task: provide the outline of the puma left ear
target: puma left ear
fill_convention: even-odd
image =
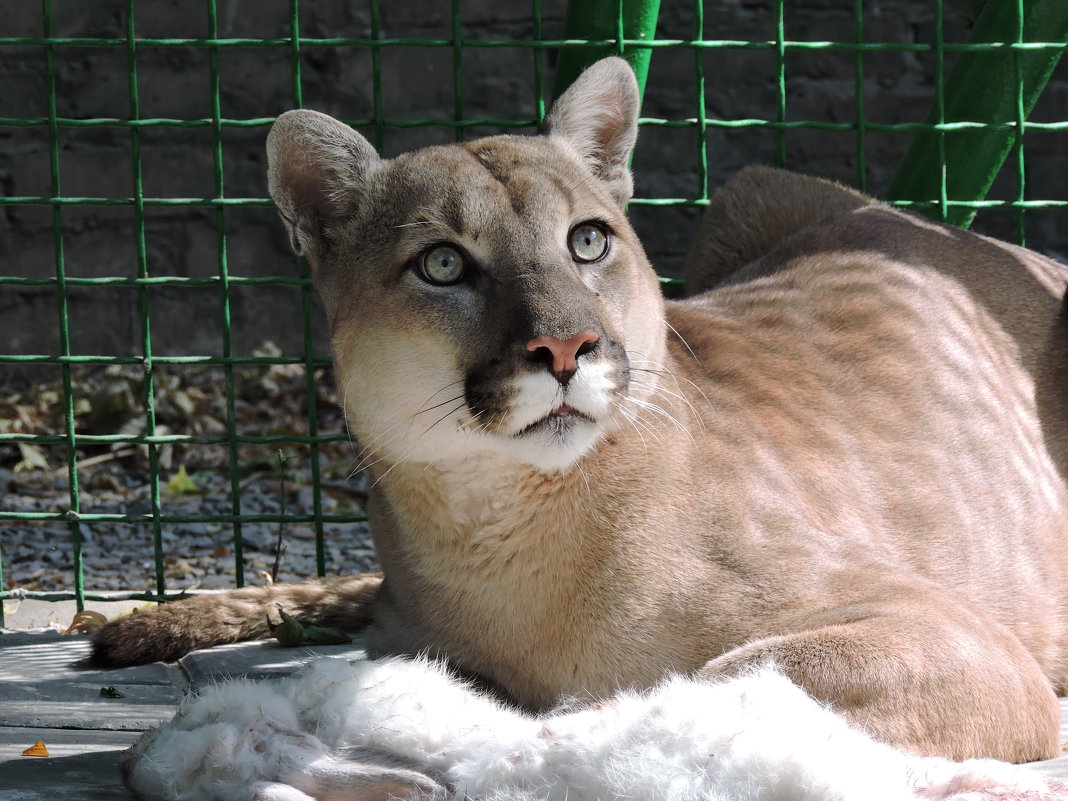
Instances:
[[[637,137],[637,119],[640,103],[637,82],[629,65],[622,58],[612,57],[596,62],[583,72],[555,103],[547,119],[547,133],[568,142],[582,157],[594,175],[606,183],[616,200],[623,206],[632,195],[633,186],[628,164]]]

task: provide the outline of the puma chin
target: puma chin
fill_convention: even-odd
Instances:
[[[602,361],[583,365],[565,387],[545,373],[523,374],[512,380],[512,400],[502,417],[500,430],[487,432],[493,448],[544,471],[565,469],[580,459],[612,425],[614,408],[620,395],[625,395],[627,368],[608,362]]]

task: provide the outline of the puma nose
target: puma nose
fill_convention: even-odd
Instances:
[[[577,370],[577,358],[593,350],[599,338],[597,333],[589,329],[585,329],[564,340],[543,333],[526,343],[526,349],[532,353],[532,358],[545,362],[556,379],[562,384],[566,384]]]

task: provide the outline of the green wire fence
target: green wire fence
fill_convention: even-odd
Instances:
[[[19,75],[25,103],[0,94],[0,142],[13,143],[8,162],[0,154],[0,249],[0,309],[12,327],[0,336],[0,389],[0,467],[13,465],[25,447],[59,452],[64,466],[50,469],[63,486],[63,503],[28,509],[9,496],[0,507],[0,599],[160,599],[184,589],[168,575],[168,531],[205,524],[229,543],[235,584],[248,580],[245,541],[252,526],[302,526],[315,538],[315,573],[332,570],[326,542],[332,530],[367,520],[361,509],[329,506],[324,473],[354,462],[342,425],[319,387],[329,362],[306,268],[287,254],[255,154],[278,112],[305,105],[327,110],[365,132],[383,153],[417,144],[505,131],[536,132],[547,114],[549,86],[558,94],[587,63],[609,54],[622,54],[649,83],[635,164],[639,190],[631,208],[636,226],[667,275],[675,272],[714,180],[748,160],[810,168],[828,163],[836,177],[937,218],[981,227],[1053,251],[1068,252],[1068,79],[1058,61],[1068,47],[1068,5],[1061,0],[995,0],[911,5],[922,25],[898,25],[899,39],[882,36],[899,3],[847,0],[812,10],[799,0],[769,0],[748,9],[744,36],[730,26],[735,8],[699,0],[589,0],[567,4],[547,0],[355,3],[329,13],[311,0],[264,0],[254,18],[234,17],[236,5],[216,0],[184,0],[175,13],[150,0],[84,4],[44,0],[22,7],[17,35],[0,36],[0,68]],[[242,423],[244,375],[269,370],[290,371],[306,401],[300,430],[248,432]],[[248,452],[295,448],[311,499],[300,511],[248,509]],[[130,538],[151,539],[154,558],[149,579],[132,574],[126,592],[101,594],[85,552],[102,526],[127,526]],[[80,389],[83,373],[110,369],[139,375],[136,426],[109,433],[87,420]],[[142,508],[95,512],[80,481],[95,460],[120,451],[140,460],[147,485]],[[213,405],[216,429],[183,434],[160,426],[169,377],[182,370],[209,370],[220,388]],[[175,448],[221,452],[227,508],[198,509],[175,503],[168,488],[177,468],[163,457]],[[70,553],[69,586],[35,589],[6,556],[15,541],[64,525]],[[280,292],[295,314],[282,351],[251,352],[248,329],[275,324],[238,322],[251,292]],[[882,118],[873,109],[889,91],[878,81],[887,61],[924,63],[921,117]],[[97,296],[136,304],[136,323],[126,347],[71,321]],[[57,375],[55,425],[44,432],[17,417],[26,376]],[[117,270],[98,258],[89,270],[69,254],[100,228],[110,229]],[[206,66],[198,89],[145,90],[162,60],[180,77],[188,64]],[[822,115],[797,115],[822,73],[849,97]],[[186,246],[213,263],[204,270],[153,244],[162,224],[187,230]],[[724,66],[761,64],[760,98],[734,97]],[[85,109],[68,96],[79,63],[91,74],[92,87],[124,85],[124,103],[88,92]],[[68,159],[100,142],[99,189],[79,173],[70,193]],[[255,94],[261,68],[237,68],[232,60],[249,53],[286,74],[267,94]],[[16,249],[34,225],[52,237],[49,264]],[[156,114],[171,92],[205,98],[204,113]],[[172,334],[176,292],[200,355],[191,355]],[[182,183],[198,164],[211,183],[201,194],[155,190]],[[47,153],[45,167],[27,179],[19,148]],[[417,107],[425,82],[440,86],[445,105]],[[158,137],[193,159],[157,163]],[[394,75],[420,61],[429,65],[422,80],[399,84]],[[47,320],[23,309],[46,294],[55,299]],[[844,137],[833,155],[807,158],[827,137]],[[797,23],[832,35],[792,37]],[[800,79],[792,76],[806,58],[820,62]],[[412,36],[401,19],[430,19]],[[664,181],[654,187],[642,177],[660,171]],[[268,36],[235,35],[264,25]],[[1051,193],[1050,172],[1066,169]],[[993,214],[1011,215],[1008,230]]]

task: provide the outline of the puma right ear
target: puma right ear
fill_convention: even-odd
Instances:
[[[359,188],[362,179],[380,160],[372,145],[353,129],[329,116],[309,110],[294,110],[281,115],[273,125],[267,139],[269,191],[289,232],[293,248],[299,255],[314,250],[339,218],[343,218]]]
[[[604,181],[621,207],[630,199],[633,189],[629,161],[637,137],[637,120],[640,104],[639,89],[632,69],[622,58],[613,57],[600,60],[585,70],[554,104],[547,120],[548,135],[564,139],[577,151],[595,176]]]

